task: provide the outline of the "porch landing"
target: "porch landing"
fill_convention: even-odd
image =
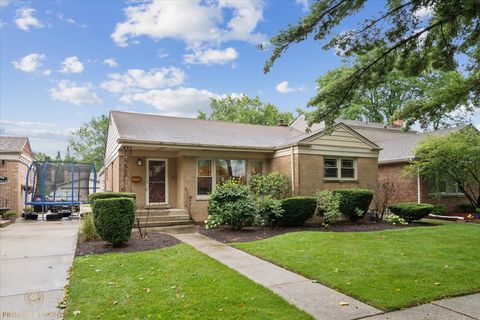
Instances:
[[[171,232],[187,232],[187,231],[191,232],[195,230],[194,223],[187,210],[183,209],[173,208],[164,205],[148,206],[141,209],[137,209],[134,225],[134,228],[149,228],[150,231]]]

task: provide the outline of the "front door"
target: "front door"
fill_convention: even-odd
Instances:
[[[163,204],[168,203],[168,184],[167,173],[168,165],[167,160],[158,160],[148,159],[147,162],[147,204]]]

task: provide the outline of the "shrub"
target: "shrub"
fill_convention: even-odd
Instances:
[[[226,225],[233,229],[238,230],[245,226],[254,224],[257,210],[255,200],[248,187],[241,182],[234,179],[230,179],[217,186],[210,196],[208,204],[208,213],[209,215],[204,225],[208,228],[212,228],[221,225]]]
[[[324,225],[328,226],[334,223],[339,220],[341,216],[340,207],[340,198],[341,198],[340,194],[334,194],[332,191],[326,190],[318,192],[315,196],[317,201],[317,209],[319,214],[323,215],[324,219]]]
[[[408,222],[414,221],[415,220],[419,220],[430,214],[434,208],[434,206],[430,204],[405,203],[404,203],[400,203],[393,205],[389,206],[389,210],[394,214],[404,219]]]
[[[84,242],[89,241],[101,239],[97,232],[95,228],[94,222],[94,218],[92,213],[85,213],[81,221],[81,225],[79,231],[79,238],[80,242]]]
[[[124,245],[130,238],[135,215],[135,204],[133,198],[107,198],[105,199],[96,199],[93,206],[94,222],[95,228],[102,239],[110,243],[115,247]]]
[[[334,194],[338,194],[341,196],[340,201],[340,212],[350,219],[352,221],[356,221],[363,218],[366,214],[373,197],[373,191],[366,189],[340,189],[332,191]]]
[[[303,225],[306,220],[312,217],[315,211],[317,204],[317,199],[314,197],[290,197],[282,200],[282,207],[284,211],[282,217],[278,219],[276,224],[286,227],[295,226],[299,226]]]
[[[445,206],[441,205],[434,205],[431,214],[440,215],[445,215],[446,211]]]
[[[285,197],[285,194],[288,189],[288,180],[286,176],[278,172],[273,172],[267,175],[262,175],[260,174],[251,176],[250,181],[250,187],[253,193],[257,196],[267,196],[276,199],[281,199]]]
[[[271,226],[275,224],[284,214],[284,210],[282,207],[282,201],[271,197],[258,197],[256,201],[257,211],[257,215],[255,225],[265,226],[267,225]]]
[[[4,217],[13,221],[14,223],[16,216],[17,218],[17,212],[12,210],[10,210],[6,211],[3,215]]]
[[[26,206],[23,210],[24,213],[32,213],[34,212],[34,208],[31,206]]]
[[[399,224],[403,225],[407,225],[408,223],[406,220],[394,214],[390,214],[386,216],[384,220],[393,224],[394,225]]]
[[[134,203],[136,199],[136,195],[135,193],[123,192],[99,192],[97,193],[93,193],[89,195],[89,202],[92,208],[93,208],[95,202],[99,199],[122,198],[130,198],[134,200]]]
[[[459,210],[460,210],[465,213],[475,213],[476,209],[472,204],[468,203],[462,203],[457,206]]]

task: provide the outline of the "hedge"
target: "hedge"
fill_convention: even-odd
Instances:
[[[434,210],[434,206],[430,204],[406,203],[398,203],[388,207],[391,212],[396,215],[401,217],[408,222],[414,221],[415,220],[419,220],[430,214]]]
[[[122,197],[124,198],[117,198],[95,199],[93,209],[95,229],[103,240],[111,243],[115,248],[124,245],[130,238],[135,216],[135,204],[132,198]]]
[[[277,219],[276,224],[286,227],[297,226],[303,225],[306,220],[310,218],[314,215],[317,204],[317,199],[314,197],[290,197],[282,200],[282,208],[284,211],[283,215]]]
[[[352,221],[356,221],[361,219],[365,216],[367,212],[374,195],[373,191],[368,189],[338,189],[333,191],[334,194],[341,194],[339,211]]]
[[[93,208],[94,203],[99,199],[122,198],[130,198],[134,200],[134,203],[136,199],[136,195],[135,193],[125,192],[99,192],[97,193],[93,193],[89,195],[89,202],[92,208]]]

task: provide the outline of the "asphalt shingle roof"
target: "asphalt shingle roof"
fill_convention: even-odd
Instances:
[[[289,141],[298,137],[304,137],[304,132],[290,127],[255,125],[196,119],[165,116],[117,111],[112,111],[111,115],[119,133],[119,138],[127,140],[151,142],[160,142],[168,144],[181,144],[217,146],[243,148],[274,148],[285,144],[285,141]]]
[[[28,139],[29,138],[23,137],[22,137],[0,136],[0,152],[21,152],[24,146]]]

